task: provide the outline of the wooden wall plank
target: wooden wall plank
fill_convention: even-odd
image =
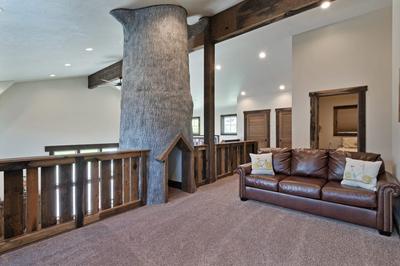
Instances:
[[[111,208],[111,180],[111,162],[112,161],[109,160],[105,161],[101,161],[101,209],[103,210]]]
[[[95,214],[99,212],[99,185],[100,181],[99,176],[99,165],[98,161],[91,161],[91,178],[90,182],[91,188],[91,200],[90,198],[91,204],[91,214]]]
[[[73,220],[72,210],[73,212],[73,182],[72,178],[73,174],[72,175],[73,165],[60,165],[58,169],[59,177],[59,201],[60,221],[61,223]]]
[[[130,177],[130,158],[125,158],[123,161],[123,201],[124,203],[128,203],[130,200]]]
[[[122,204],[123,188],[122,182],[123,182],[122,160],[118,159],[113,161],[114,165],[113,170],[113,182],[114,196],[113,203],[114,201],[113,207],[118,206]]]
[[[11,238],[23,234],[24,225],[23,198],[23,170],[16,170],[14,171],[8,171],[4,172],[4,230],[5,238]]]
[[[27,207],[26,232],[29,233],[38,230],[38,219],[39,199],[38,168],[27,168],[27,178],[26,182],[27,188]]]
[[[56,209],[56,166],[52,166],[50,167],[42,167],[41,170],[41,224],[42,228],[46,228],[57,224]]]
[[[138,200],[139,198],[139,159],[137,158],[131,158],[131,196],[130,200],[133,201]]]
[[[140,175],[141,182],[140,198],[143,206],[147,204],[147,154],[146,152],[142,152],[140,160]]]

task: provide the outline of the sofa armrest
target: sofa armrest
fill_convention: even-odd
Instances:
[[[377,225],[378,229],[384,232],[392,232],[393,228],[393,198],[400,196],[400,184],[398,180],[394,176],[389,173],[384,173],[379,176],[378,180],[377,189],[378,210],[377,219]]]
[[[239,195],[242,200],[244,200],[246,199],[245,192],[245,177],[250,174],[252,169],[251,164],[252,163],[246,163],[248,164],[239,165],[235,171],[235,173],[239,175]]]

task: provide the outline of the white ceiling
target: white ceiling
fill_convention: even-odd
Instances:
[[[190,16],[197,15],[213,15],[241,1],[241,0],[175,0],[169,1],[153,0],[8,0],[0,0],[0,7],[5,11],[0,13],[0,81],[20,81],[48,79],[50,74],[55,74],[56,78],[88,75],[121,59],[122,55],[122,44],[123,40],[122,27],[108,12],[113,9],[122,7],[135,8],[156,4],[176,4],[181,5],[187,9]],[[89,53],[83,50],[88,47],[93,47],[94,51]],[[64,63],[70,63],[73,67],[65,68]]]
[[[290,92],[291,88],[292,56],[292,36],[374,11],[391,5],[392,0],[336,0],[328,10],[317,8],[275,23],[218,44],[216,48],[216,64],[222,65],[222,70],[216,72],[216,83],[215,88],[216,108],[222,108],[228,106],[235,106],[241,91],[246,91],[246,96],[256,96],[261,93],[279,93],[279,85],[284,84]],[[190,54],[191,88],[194,101],[195,109],[201,109],[203,105],[203,51],[200,50]],[[266,60],[261,60],[257,57],[260,51],[264,51],[268,54]]]

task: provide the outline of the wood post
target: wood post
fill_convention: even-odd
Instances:
[[[87,167],[86,169],[87,162],[81,157],[77,157],[76,168],[75,183],[76,189],[75,202],[76,218],[75,222],[77,228],[82,227],[84,224],[84,212],[86,203],[85,196],[85,187],[86,189],[85,183],[86,185],[85,179],[87,179]]]
[[[215,163],[215,145],[214,141],[215,129],[215,43],[213,40],[211,33],[211,28],[210,24],[205,28],[204,39],[204,142],[207,146],[207,154],[208,158],[207,169],[207,182],[216,182]]]
[[[4,229],[5,238],[9,238],[23,234],[23,198],[23,170],[17,170],[15,171],[6,171],[4,174]]]

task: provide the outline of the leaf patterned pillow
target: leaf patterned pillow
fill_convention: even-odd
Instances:
[[[251,174],[257,175],[260,174],[271,175],[275,175],[273,168],[272,159],[272,153],[266,153],[262,154],[250,154],[252,165],[252,170]]]
[[[358,160],[351,159],[346,157],[346,164],[344,172],[343,180],[340,184],[350,186],[364,188],[369,190],[376,191],[377,177],[382,163],[381,161],[373,162]]]

